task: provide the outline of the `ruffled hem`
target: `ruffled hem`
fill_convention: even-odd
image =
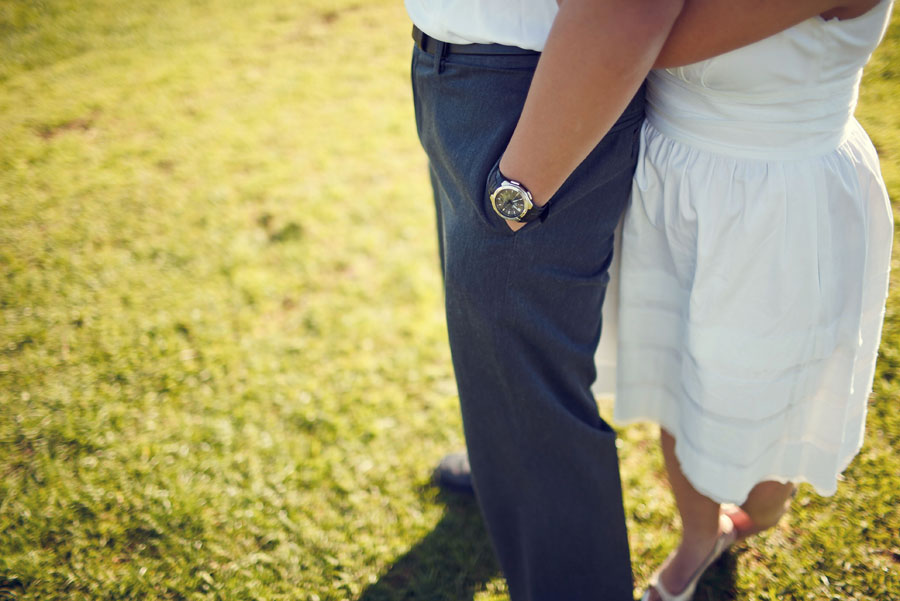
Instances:
[[[856,435],[843,441],[838,452],[825,450],[808,441],[798,441],[776,444],[763,455],[749,463],[737,465],[720,461],[715,455],[697,448],[681,428],[677,418],[647,406],[641,407],[631,404],[625,413],[618,403],[613,421],[621,426],[639,422],[653,422],[669,432],[675,439],[675,453],[684,474],[698,492],[719,503],[743,503],[755,485],[764,481],[808,483],[822,496],[832,496],[836,491],[839,474],[847,468],[861,448],[863,438],[861,425],[865,420],[865,411],[848,425],[847,432],[855,431]]]

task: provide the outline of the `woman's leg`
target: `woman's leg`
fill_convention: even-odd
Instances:
[[[729,519],[720,519],[721,505],[696,491],[682,472],[675,453],[675,438],[665,430],[661,429],[660,438],[668,476],[682,522],[682,542],[658,575],[663,585],[669,592],[677,594],[683,591],[698,568],[713,550],[718,536],[733,527],[741,538],[758,533],[775,525],[786,510],[795,490],[794,484],[771,481],[761,482],[754,487],[743,505],[725,512]],[[659,598],[654,590],[649,597],[651,601]]]
[[[740,538],[745,538],[759,533],[776,525],[780,519],[789,508],[790,502],[796,490],[796,486],[792,483],[782,483],[775,481],[765,481],[756,485],[751,491],[746,501],[739,507],[732,507],[724,509],[724,513],[732,520]]]
[[[720,520],[720,504],[697,492],[682,472],[674,451],[675,439],[665,430],[661,428],[661,443],[669,480],[682,521],[682,541],[659,575],[663,585],[669,592],[677,594],[684,590],[693,575],[713,549],[720,534],[730,527],[728,520]],[[651,601],[658,598],[655,591],[650,596]]]

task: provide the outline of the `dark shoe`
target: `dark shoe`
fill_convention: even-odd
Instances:
[[[474,494],[474,490],[472,485],[471,474],[467,453],[462,452],[460,453],[452,453],[443,457],[433,473],[433,481],[439,486],[446,489],[464,493]]]

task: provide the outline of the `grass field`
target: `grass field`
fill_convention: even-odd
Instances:
[[[409,23],[400,1],[296,0],[18,1],[0,2],[0,599],[43,600],[499,600],[508,598],[473,501],[429,486],[429,471],[443,453],[463,445],[446,337],[425,160],[415,136],[408,79]],[[792,515],[777,529],[735,549],[711,571],[696,599],[900,599],[899,417],[900,305],[896,274],[864,446],[834,498],[824,499],[802,486]],[[637,587],[675,545],[674,512],[651,427],[624,428],[620,450]],[[897,18],[867,73],[858,114],[878,147],[892,198],[900,198],[900,22]]]

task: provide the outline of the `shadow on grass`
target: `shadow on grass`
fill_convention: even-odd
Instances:
[[[362,592],[357,601],[472,601],[476,592],[484,588],[485,584],[501,576],[477,505],[473,496],[441,490],[436,499],[446,506],[445,514],[432,531],[398,560],[377,581]],[[703,577],[694,596],[694,601],[734,601],[738,598],[736,584],[737,556],[747,550],[740,547],[728,551],[710,567]]]
[[[364,590],[359,597],[359,601],[397,601],[406,600],[429,601],[472,601],[476,591],[501,574],[474,498],[470,495],[441,491],[436,499],[446,506],[444,516],[432,531],[403,556],[375,583]]]
[[[24,594],[24,585],[18,578],[7,578],[0,575],[0,601],[4,601],[9,600],[14,601],[19,598],[18,595]]]
[[[742,550],[731,549],[722,555],[707,571],[701,579],[694,597],[694,601],[734,601],[738,598],[736,586],[737,555]]]

